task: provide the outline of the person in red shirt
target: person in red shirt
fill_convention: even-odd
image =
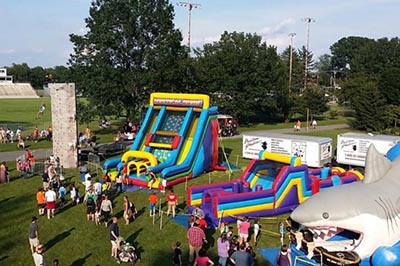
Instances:
[[[150,215],[151,216],[155,215],[155,205],[157,201],[157,197],[154,191],[149,197],[149,201]]]
[[[172,212],[173,217],[175,217],[175,213],[176,207],[178,200],[177,195],[175,194],[173,189],[171,189],[169,194],[168,194],[166,198],[167,198],[168,204],[167,216],[169,215],[172,210]]]
[[[199,227],[200,228],[204,231],[205,231],[207,227],[207,223],[206,220],[205,220],[203,215],[200,215],[198,218],[197,223],[198,221]]]

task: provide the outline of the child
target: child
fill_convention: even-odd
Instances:
[[[280,238],[281,246],[285,245],[284,244],[284,240],[285,230],[283,222],[280,222],[279,227]]]
[[[63,184],[64,183],[61,183],[58,191],[59,197],[61,202],[60,207],[63,207],[65,204],[65,200],[66,190]]]
[[[100,207],[99,205],[96,209],[95,216],[95,223],[96,225],[100,225],[100,221],[101,213]]]
[[[179,241],[177,241],[175,245],[174,250],[173,265],[176,266],[181,266],[182,264],[182,260],[181,255],[182,257],[182,252],[180,246],[181,246],[181,242]]]
[[[149,202],[150,216],[156,215],[155,214],[155,205],[157,201],[157,197],[154,191],[149,197]]]
[[[207,265],[211,266],[215,264],[213,262],[206,254],[206,252],[203,248],[199,250],[198,255],[195,260],[194,266],[203,266]]]
[[[218,227],[220,231],[221,234],[225,232],[226,234],[228,231],[228,223],[226,222],[220,222],[219,226]]]
[[[36,196],[38,207],[39,216],[40,216],[44,215],[45,209],[45,195],[43,187],[39,188],[37,193]]]
[[[153,171],[151,169],[147,169],[146,174],[149,177],[148,186],[149,189],[152,189],[153,185],[157,178]]]
[[[260,226],[259,223],[259,219],[255,219],[254,221],[254,225],[253,232],[254,233],[253,238],[255,246],[257,245],[257,243],[259,235]]]

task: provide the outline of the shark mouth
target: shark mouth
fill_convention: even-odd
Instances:
[[[312,233],[312,239],[305,239],[310,242],[314,242],[315,247],[322,247],[328,251],[343,251],[354,251],[361,242],[363,238],[363,233],[359,232],[347,230],[343,228],[327,226],[320,227],[306,227]]]

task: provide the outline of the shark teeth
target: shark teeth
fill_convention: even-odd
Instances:
[[[346,229],[335,227],[315,227],[313,228],[309,227],[306,229],[310,230],[313,235],[313,240],[316,247],[323,247],[329,251],[351,251],[355,249],[359,245],[362,240],[362,235],[357,239],[350,239],[334,241],[329,240],[334,236],[344,231]]]
[[[314,235],[314,241],[326,241],[328,240],[335,235],[336,235],[343,231],[343,229],[342,228],[332,227],[321,227],[319,228],[309,228],[312,232]]]

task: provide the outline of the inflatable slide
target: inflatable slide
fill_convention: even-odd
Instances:
[[[126,152],[121,158],[115,158],[106,161],[103,166],[105,170],[110,170],[114,175],[123,169],[126,163],[128,178],[125,182],[140,186],[149,186],[162,189],[195,177],[206,171],[213,169],[217,166],[218,148],[218,137],[217,106],[209,107],[210,101],[208,95],[194,94],[152,93],[150,97],[150,103],[145,117],[130,151]],[[149,184],[150,178],[146,173],[147,169],[151,169],[156,174],[157,179]]]
[[[260,158],[252,160],[239,179],[231,182],[227,182],[189,187],[188,192],[188,202],[190,211],[195,205],[200,205],[208,217],[214,224],[218,224],[218,220],[229,221],[234,221],[239,216],[259,217],[272,216],[292,211],[297,206],[306,200],[312,195],[327,188],[361,180],[363,177],[358,171],[350,171],[346,172],[340,168],[331,168],[325,167],[311,170],[305,165],[301,165],[301,159],[297,157],[293,157],[261,151]]]

